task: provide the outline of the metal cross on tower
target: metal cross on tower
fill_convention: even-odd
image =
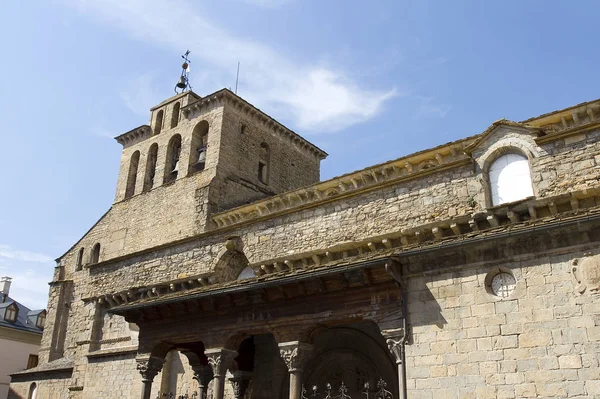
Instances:
[[[182,70],[180,78],[174,89],[175,93],[179,94],[187,90],[191,90],[192,88],[189,81],[189,76],[190,66],[191,62],[188,57],[190,53],[190,50],[187,50],[185,54],[181,56],[184,60],[182,66]],[[178,90],[182,90],[179,93]]]

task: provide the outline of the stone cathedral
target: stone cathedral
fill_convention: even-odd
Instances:
[[[143,398],[283,399],[322,398],[358,399],[527,398],[600,398],[600,99],[518,122],[500,119],[479,134],[320,182],[320,163],[328,154],[225,88],[203,97],[187,89],[152,108],[149,123],[115,137],[123,149],[114,204],[58,261],[50,287],[47,318],[38,366],[12,375],[10,398]]]

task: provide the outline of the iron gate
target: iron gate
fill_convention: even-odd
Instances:
[[[335,390],[329,382],[325,385],[323,394],[319,392],[319,387],[315,385],[311,388],[311,392],[309,394],[303,385],[301,399],[352,399],[344,382],[342,381],[338,388]],[[362,393],[364,399],[394,399],[393,395],[387,388],[387,384],[381,377],[377,383],[376,388],[372,388],[369,382],[365,382]]]

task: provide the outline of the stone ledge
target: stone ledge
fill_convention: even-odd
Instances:
[[[128,346],[126,347],[121,347],[105,349],[101,349],[96,351],[90,352],[86,355],[89,359],[105,357],[123,355],[128,354],[137,353],[138,346]]]

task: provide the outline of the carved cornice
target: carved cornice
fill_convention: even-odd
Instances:
[[[324,159],[328,154],[303,138],[251,104],[227,89],[223,89],[200,99],[180,109],[184,115],[189,119],[192,112],[205,109],[214,104],[221,104],[226,102],[248,117],[261,124],[267,129],[275,132],[293,144],[312,154],[320,159]]]
[[[444,242],[461,239],[467,236],[500,227],[505,228],[520,228],[538,220],[538,214],[549,214],[551,218],[558,218],[580,212],[584,212],[586,208],[595,209],[595,203],[600,200],[600,187],[538,199],[533,198],[508,204],[504,204],[487,210],[435,222],[406,229],[401,229],[360,241],[348,242],[314,251],[291,255],[283,258],[266,259],[249,265],[258,277],[277,273],[288,274],[300,269],[308,270],[330,264],[336,264],[347,259],[368,258],[370,254],[377,257],[385,252],[392,253],[399,250],[408,250],[421,247],[429,243]],[[165,282],[152,287],[131,288],[125,293],[106,294],[99,297],[85,298],[86,301],[96,300],[110,308],[145,299],[157,299],[165,295],[194,290],[204,287],[209,291],[216,284],[208,273],[199,278],[189,278],[184,281]],[[593,201],[585,199],[598,199]]]
[[[363,192],[377,189],[404,181],[412,180],[470,163],[472,159],[462,152],[469,141],[465,140],[448,145],[425,151],[325,181],[303,188],[275,196],[214,215],[212,219],[218,228],[222,228],[277,216],[284,214],[319,205]]]
[[[125,147],[132,144],[143,141],[152,135],[152,129],[147,125],[143,125],[138,127],[120,135],[114,138],[116,141]]]

